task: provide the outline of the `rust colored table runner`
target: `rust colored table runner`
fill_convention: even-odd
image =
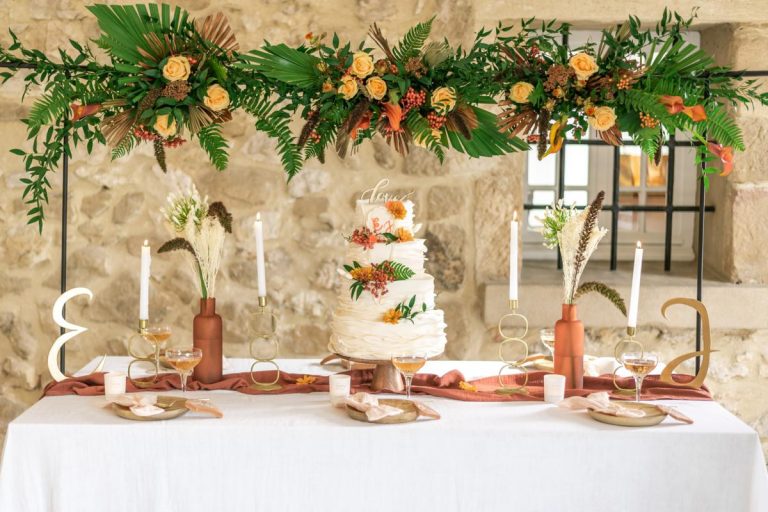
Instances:
[[[464,401],[481,402],[543,401],[543,377],[547,372],[529,372],[525,393],[501,395],[494,392],[500,387],[498,375],[467,381],[459,370],[453,370],[441,376],[433,374],[419,374],[414,377],[412,391],[417,394],[423,394]],[[265,391],[252,388],[249,372],[225,374],[221,381],[209,384],[193,381],[188,382],[188,390],[230,390],[252,395],[328,392],[328,376],[297,374],[281,372],[279,382],[281,390]],[[642,400],[676,399],[681,400],[713,400],[707,387],[695,389],[681,387],[673,387],[659,381],[657,376],[649,376],[644,380]],[[89,375],[51,383],[44,389],[44,396],[76,395],[89,396],[104,394],[104,373],[94,373]],[[633,399],[633,396],[616,393],[611,374],[598,377],[584,377],[584,390],[566,390],[566,396],[585,396],[595,392],[608,391],[614,399]],[[158,392],[180,389],[179,376],[174,373],[160,374],[150,387],[140,389],[128,381],[126,392],[154,391]],[[373,370],[353,370],[346,373],[352,376],[352,392],[364,391],[371,392],[370,386]],[[524,381],[524,375],[504,375],[503,382],[508,386],[515,386]],[[257,380],[271,382],[274,378],[274,371],[255,372]],[[624,388],[633,388],[633,378],[618,378],[617,383]],[[687,375],[675,375],[675,380],[682,384],[692,381],[692,377]],[[143,378],[136,381],[146,383],[151,382],[153,378]]]

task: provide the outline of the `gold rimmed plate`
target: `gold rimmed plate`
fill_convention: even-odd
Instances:
[[[589,416],[595,420],[604,423],[618,426],[633,427],[641,427],[654,426],[660,424],[667,417],[667,413],[662,411],[656,406],[652,404],[631,402],[622,402],[621,405],[626,408],[635,409],[639,409],[645,412],[645,416],[637,417],[615,416],[591,410],[588,411]]]
[[[119,405],[115,403],[111,404],[113,410],[119,417],[130,420],[139,421],[151,421],[168,420],[176,418],[186,414],[189,410],[185,405],[186,399],[184,398],[169,396],[158,396],[155,406],[162,408],[164,412],[151,416],[139,416],[133,413],[130,408]]]
[[[364,412],[359,411],[347,405],[346,408],[347,413],[352,419],[363,422],[381,424],[395,424],[411,422],[417,420],[419,416],[419,412],[416,406],[412,401],[401,399],[378,399],[379,405],[387,405],[401,409],[402,413],[395,415],[387,416],[375,421],[370,421]]]

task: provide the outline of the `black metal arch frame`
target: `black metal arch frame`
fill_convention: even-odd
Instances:
[[[610,267],[612,271],[617,268],[618,228],[618,214],[623,211],[665,212],[666,216],[664,269],[668,272],[671,268],[671,251],[673,214],[677,212],[698,212],[697,241],[697,273],[696,296],[698,300],[702,300],[702,291],[704,267],[704,213],[714,211],[714,207],[706,206],[705,189],[698,179],[698,205],[675,206],[673,202],[674,194],[674,148],[698,146],[700,142],[690,141],[677,141],[672,135],[665,145],[669,148],[666,202],[666,206],[621,205],[619,200],[620,148],[614,146],[613,165],[613,180],[612,201],[610,205],[604,205],[603,210],[611,211],[611,244]],[[62,188],[60,266],[60,290],[62,294],[67,290],[67,263],[69,158],[66,151],[62,151]],[[564,154],[566,145],[608,145],[601,140],[565,140],[559,154],[558,177],[558,199],[562,199],[564,194],[565,161]],[[734,77],[768,77],[768,70],[729,72],[723,75]],[[18,62],[0,61],[0,68],[23,69],[35,69],[32,65]],[[697,351],[701,349],[701,319],[697,312],[696,336],[695,345]],[[65,347],[61,347],[59,358],[59,368],[65,373]],[[541,208],[540,206],[526,203],[524,209],[529,210]],[[695,361],[697,373],[700,365],[700,356]],[[63,143],[68,145],[69,137],[65,134]],[[558,269],[562,265],[558,255]],[[633,141],[622,141],[631,146]],[[62,326],[59,333],[64,334],[65,330]]]

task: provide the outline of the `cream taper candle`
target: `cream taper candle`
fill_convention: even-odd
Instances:
[[[263,225],[261,218],[260,213],[257,213],[256,221],[255,221],[254,226],[256,242],[257,272],[258,294],[259,297],[266,297],[265,261],[264,256]]]
[[[628,319],[627,326],[630,328],[636,328],[637,322],[638,307],[640,287],[641,272],[642,268],[643,252],[642,244],[638,240],[635,252],[634,264],[629,308],[628,313]]]
[[[510,250],[509,273],[509,301],[518,300],[518,226],[519,226],[517,213],[515,210],[510,226]]]
[[[151,258],[150,247],[147,240],[145,240],[141,248],[140,284],[139,319],[142,320],[148,320],[149,318],[148,310],[149,298],[149,285]]]

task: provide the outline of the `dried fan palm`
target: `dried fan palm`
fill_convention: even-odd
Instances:
[[[616,146],[622,145],[622,132],[615,123],[610,129],[602,131],[597,132],[602,140],[607,143]]]
[[[124,110],[112,116],[103,118],[99,128],[110,146],[114,147],[127,137],[136,120],[138,113],[136,110]]]
[[[239,50],[239,45],[232,31],[227,18],[223,13],[219,12],[194,21],[194,25],[197,32],[201,38],[210,43],[223,52],[230,59],[233,53]]]
[[[508,108],[497,115],[497,122],[499,131],[510,131],[509,136],[514,137],[523,134],[534,132],[537,126],[538,119],[538,115],[536,111],[530,108],[526,108],[519,110],[516,108]],[[499,102],[501,106],[514,105],[512,101]]]
[[[409,152],[409,146],[411,139],[410,135],[405,130],[393,131],[390,129],[389,124],[386,120],[380,119],[377,125],[377,129],[381,135],[385,138],[386,142],[394,148],[397,152],[403,156],[406,156]]]
[[[446,122],[446,127],[450,130],[456,131],[460,133],[468,140],[472,138],[472,131],[479,126],[476,114],[469,106],[463,104],[458,106],[448,114]]]

